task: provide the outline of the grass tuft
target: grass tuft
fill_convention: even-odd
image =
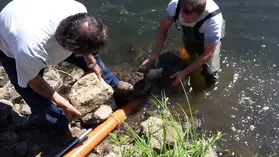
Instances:
[[[190,113],[189,117],[180,105],[180,107],[183,112],[183,117],[173,116],[177,114],[172,114],[168,107],[168,98],[164,92],[162,92],[160,100],[154,96],[152,100],[157,109],[159,121],[150,122],[148,125],[147,132],[143,133],[140,137],[127,123],[123,122],[123,124],[127,126],[127,130],[131,135],[131,137],[120,137],[114,134],[110,134],[110,138],[113,144],[119,147],[121,151],[117,153],[119,156],[126,157],[134,156],[134,155],[142,157],[206,157],[216,142],[218,140],[222,137],[222,133],[218,131],[217,134],[211,137],[205,137],[203,134],[202,137],[198,137],[196,128],[193,119],[194,118],[192,112],[188,97],[184,87],[182,85]],[[122,146],[128,144],[128,141],[133,141],[129,148],[125,150],[121,149]],[[187,123],[182,125],[182,122]],[[178,113],[175,110],[174,113]],[[157,134],[160,132],[162,134]],[[182,119],[186,119],[186,121]],[[157,141],[157,143],[153,141]]]

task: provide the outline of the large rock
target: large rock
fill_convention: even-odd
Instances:
[[[138,82],[144,79],[144,74],[140,72],[114,72],[114,73],[120,80],[133,84],[131,85],[135,85]]]
[[[86,75],[81,78],[73,85],[69,94],[68,93],[68,97],[71,103],[72,104],[81,112],[82,116],[82,120],[86,123],[97,123],[93,121],[99,120],[103,121],[102,120],[97,118],[101,118],[108,117],[111,112],[112,109],[110,109],[110,112],[107,112],[107,115],[96,116],[95,112],[98,111],[99,107],[107,102],[112,99],[114,99],[112,97],[114,92],[112,88],[107,84],[103,81],[99,81],[95,73],[91,73],[91,74]],[[106,104],[109,105],[111,104]]]
[[[31,111],[30,107],[26,104],[21,104],[20,106],[19,113],[22,115],[27,116],[31,115],[32,112]]]
[[[5,87],[0,88],[0,99],[4,99],[12,101],[14,103],[19,103],[22,99],[22,98],[16,91],[13,85],[9,82],[4,86]]]
[[[0,66],[0,87],[2,87],[6,85],[9,81],[9,80],[5,71],[3,67]]]
[[[173,122],[165,122],[161,119],[157,117],[149,117],[147,120],[141,123],[142,131],[143,134],[147,137],[151,137],[150,141],[155,150],[160,151],[162,147],[162,143],[164,139],[164,131],[163,127],[164,125],[168,126],[167,129],[167,135],[166,139],[168,143],[172,144],[175,141],[181,138],[180,135],[183,135],[182,128],[182,126],[177,123],[175,127],[172,123]],[[164,123],[168,123],[169,124],[164,124]]]
[[[138,72],[114,72],[115,75],[122,81],[128,82],[129,83],[133,85],[135,89],[135,92],[139,92],[143,90],[144,90],[144,73]]]
[[[26,126],[27,125],[27,121],[26,117],[23,116],[19,113],[20,109],[20,105],[18,104],[14,104],[11,102],[7,100],[0,100],[0,126],[1,130],[2,128],[6,130],[13,130],[16,128],[21,128]],[[27,111],[23,113],[26,113],[28,112],[28,109],[25,110]]]
[[[97,124],[102,122],[106,120],[110,115],[113,111],[113,109],[111,109],[115,106],[112,104],[108,105],[102,105],[96,108],[97,109],[93,111],[89,113],[88,113],[81,118],[81,120],[82,120],[84,124]]]
[[[164,126],[166,130],[166,141],[169,145],[173,146],[176,141],[180,141],[184,134],[183,130],[187,128],[182,129],[184,128],[177,122],[173,122],[165,121],[157,117],[149,117],[146,121],[142,122],[141,125],[142,134],[149,138],[150,141],[153,147],[156,151],[160,152],[163,145],[162,146],[164,139]],[[205,157],[216,157],[216,154],[214,150],[210,147],[209,148]],[[190,144],[189,147],[190,148],[191,148]]]

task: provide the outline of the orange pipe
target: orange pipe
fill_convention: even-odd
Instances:
[[[141,97],[134,99],[129,102],[125,106],[111,114],[109,118],[104,122],[97,127],[91,132],[88,135],[88,136],[84,142],[80,145],[79,145],[64,156],[65,157],[84,157],[90,153],[92,149],[96,146],[111,132],[123,121],[125,120],[127,115],[134,111],[139,105],[142,99]]]

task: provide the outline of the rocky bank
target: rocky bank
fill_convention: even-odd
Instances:
[[[31,111],[24,101],[15,90],[9,81],[2,67],[0,67],[0,156],[19,157],[50,157],[54,156],[64,148],[66,147],[56,141],[51,132],[34,127],[29,127],[29,116],[31,115]],[[127,100],[118,99],[111,87],[105,83],[99,81],[94,73],[84,74],[83,71],[71,65],[65,64],[61,66],[49,67],[46,69],[44,77],[49,84],[57,91],[72,103],[82,114],[80,119],[71,121],[69,126],[73,137],[80,136],[87,128],[96,126],[108,118],[110,114],[120,106],[120,102],[124,102]],[[157,121],[158,127],[156,135],[154,138],[155,145],[159,146],[158,141],[162,136],[162,126],[160,126],[160,119],[153,117],[156,113],[156,109],[147,103],[140,106],[137,112],[129,116],[126,120],[138,134],[145,134],[146,132],[147,123],[152,119]],[[126,73],[124,72],[115,72],[116,75],[122,80],[135,84],[137,89],[146,92],[148,86],[145,85],[146,81],[145,77],[143,73],[137,72]],[[116,156],[117,147],[109,143],[108,137],[102,143],[95,148],[89,156]],[[124,125],[120,125],[114,132],[120,135],[128,135]],[[158,75],[152,76],[159,71],[154,71],[147,76],[152,79]],[[210,156],[216,156],[214,153]]]
[[[65,144],[58,144],[50,131],[34,127],[29,124],[29,118],[32,113],[29,107],[15,90],[11,83],[9,81],[3,67],[0,67],[0,156],[19,157],[24,157],[43,156],[49,157],[54,156],[65,147]],[[98,80],[94,73],[84,74],[83,71],[71,65],[65,64],[63,66],[51,67],[47,67],[45,71],[44,78],[51,86],[62,95],[82,113],[81,119],[71,121],[69,126],[73,137],[79,136],[89,127],[93,127],[99,124],[108,118],[110,114],[118,108],[116,104],[114,92],[112,88],[104,82]],[[139,80],[143,79],[143,75],[138,73],[131,74],[125,76],[120,72],[115,72],[117,76],[122,77],[132,83],[135,83]],[[90,154],[100,154],[96,156],[104,156],[103,152],[104,148],[99,149],[101,145]],[[106,139],[105,141],[102,143],[106,143]]]

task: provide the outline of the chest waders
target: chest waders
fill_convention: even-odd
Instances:
[[[190,54],[190,62],[192,62],[195,60],[204,53],[204,34],[199,32],[200,27],[204,24],[205,21],[221,13],[219,9],[218,9],[213,12],[208,14],[207,16],[196,23],[193,27],[181,25],[183,35],[182,37],[184,45],[185,50]],[[219,70],[220,62],[219,58],[220,48],[221,42],[217,44],[217,47],[214,53],[218,59],[214,59],[207,63],[202,66],[202,70],[200,74],[202,75],[207,87],[211,87],[213,85],[217,82],[217,71]],[[179,20],[180,6],[179,2],[178,1],[175,17],[174,15],[174,20],[176,28],[180,31],[181,31],[181,30],[177,25],[176,20]],[[223,19],[222,30],[222,34],[221,41],[224,36],[225,25],[225,21]],[[200,84],[198,80],[194,79],[193,85],[194,84]],[[194,72],[190,75],[194,76],[198,76],[197,72]],[[213,64],[217,64],[219,68],[213,68]]]

